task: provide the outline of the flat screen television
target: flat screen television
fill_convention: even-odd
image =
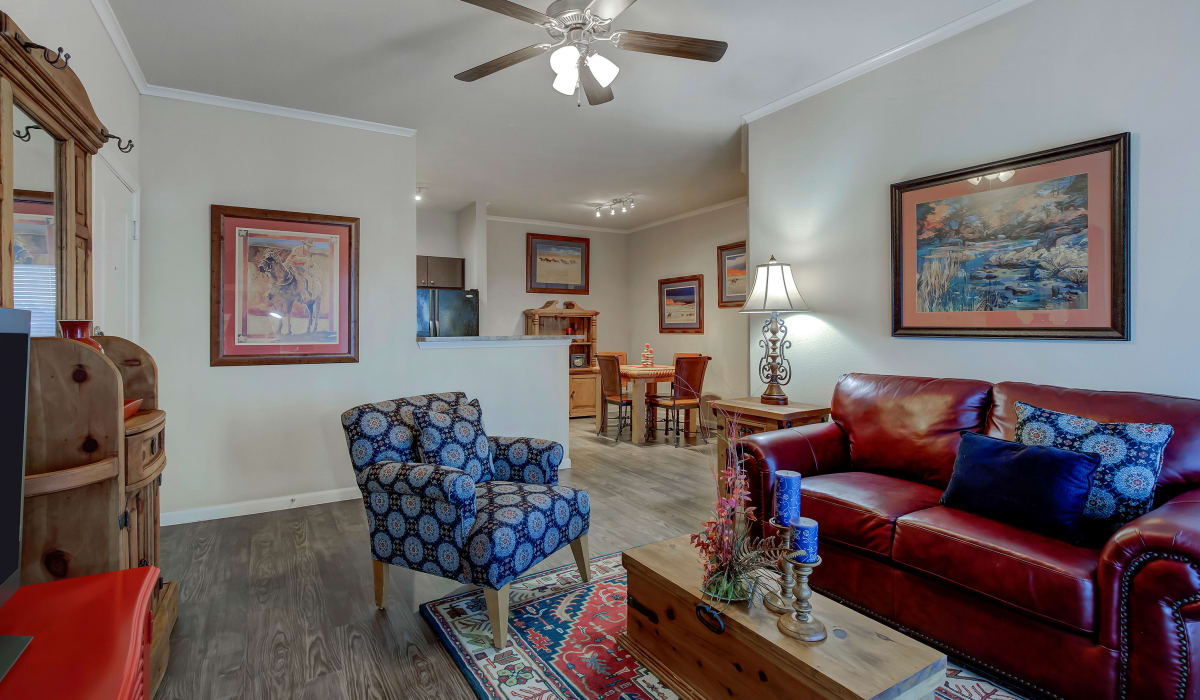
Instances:
[[[26,430],[27,396],[31,314],[28,310],[0,308],[0,607],[10,598],[19,586]],[[0,680],[4,676],[30,641],[29,637],[0,636]]]

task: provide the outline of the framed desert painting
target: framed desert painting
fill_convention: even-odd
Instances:
[[[704,324],[703,313],[703,275],[693,275],[658,280],[659,298],[659,321],[660,333],[703,333]]]
[[[893,329],[894,336],[946,336],[1129,340],[1129,133],[1125,133],[892,185]]]
[[[747,292],[747,249],[746,240],[740,242],[724,245],[718,247],[718,308],[742,307],[745,303]]]
[[[211,313],[210,362],[211,366],[351,362],[358,362],[357,286],[359,218],[213,205],[211,209]]]
[[[589,238],[530,233],[526,235],[526,264],[527,292],[563,294],[588,294],[590,287],[590,242]]]

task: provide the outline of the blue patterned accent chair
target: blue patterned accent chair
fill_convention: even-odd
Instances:
[[[569,542],[583,581],[590,579],[587,535],[590,523],[590,502],[588,492],[558,485],[558,470],[565,452],[558,442],[530,438],[487,436],[486,458],[482,447],[452,453],[460,468],[424,462],[418,409],[471,416],[479,412],[478,402],[468,402],[463,392],[420,395],[358,406],[343,413],[341,418],[367,517],[373,560],[376,605],[382,609],[389,563],[484,588],[495,648],[502,649],[506,646],[509,583]],[[476,437],[456,424],[452,428],[463,433],[469,446],[476,444]]]

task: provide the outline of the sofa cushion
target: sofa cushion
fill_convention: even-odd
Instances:
[[[896,562],[1040,617],[1086,632],[1094,632],[1095,580],[1100,552],[944,506],[939,506],[900,517],[896,522],[892,556]]]
[[[821,536],[848,546],[886,556],[891,556],[894,522],[900,516],[937,505],[941,496],[940,489],[915,482],[879,474],[860,472],[847,472],[802,478],[801,514],[819,521]]]
[[[987,422],[986,435],[1013,441],[1017,419],[1015,407],[1017,401],[1052,410],[1080,415],[1103,423],[1120,422],[1167,423],[1174,428],[1175,433],[1165,451],[1155,493],[1155,504],[1161,504],[1188,490],[1200,487],[1200,400],[1146,393],[1086,390],[1015,382],[1003,382],[995,385],[993,392],[994,403]]]
[[[481,406],[474,398],[470,403],[453,405],[446,410],[415,408],[412,412],[420,431],[420,443],[425,462],[464,470],[477,484],[494,479],[494,470],[490,452],[490,443],[483,426]]]
[[[1022,444],[972,433],[963,433],[953,475],[942,497],[941,504],[1046,534],[1076,544],[1084,544],[1094,523],[1085,517],[1085,508],[1100,461],[1100,456],[1047,446]]]
[[[1100,464],[1093,477],[1084,512],[1098,539],[1105,540],[1118,528],[1149,511],[1153,506],[1156,484],[1161,469],[1163,454],[1174,432],[1171,425],[1163,423],[1101,423],[1086,417],[1039,408],[1022,402],[1015,402],[1018,419],[1015,436],[1021,443],[1029,445],[1047,445],[1096,457]]]
[[[949,481],[960,438],[960,430],[979,431],[983,426],[989,404],[991,385],[985,381],[862,374],[847,374],[840,379],[835,389],[832,405],[832,417],[848,434],[852,467],[855,471],[871,471],[917,480],[943,488]]]

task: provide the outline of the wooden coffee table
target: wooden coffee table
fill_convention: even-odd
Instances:
[[[944,683],[947,656],[851,609],[815,593],[812,600],[815,615],[824,622],[830,636],[821,643],[804,643],[784,636],[777,630],[777,616],[760,607],[748,611],[744,603],[731,604],[723,613],[724,631],[718,635],[703,625],[696,615],[702,569],[697,552],[685,536],[625,551],[622,558],[628,577],[627,630],[618,636],[618,643],[682,698],[770,698],[903,699],[932,697],[935,688]]]

